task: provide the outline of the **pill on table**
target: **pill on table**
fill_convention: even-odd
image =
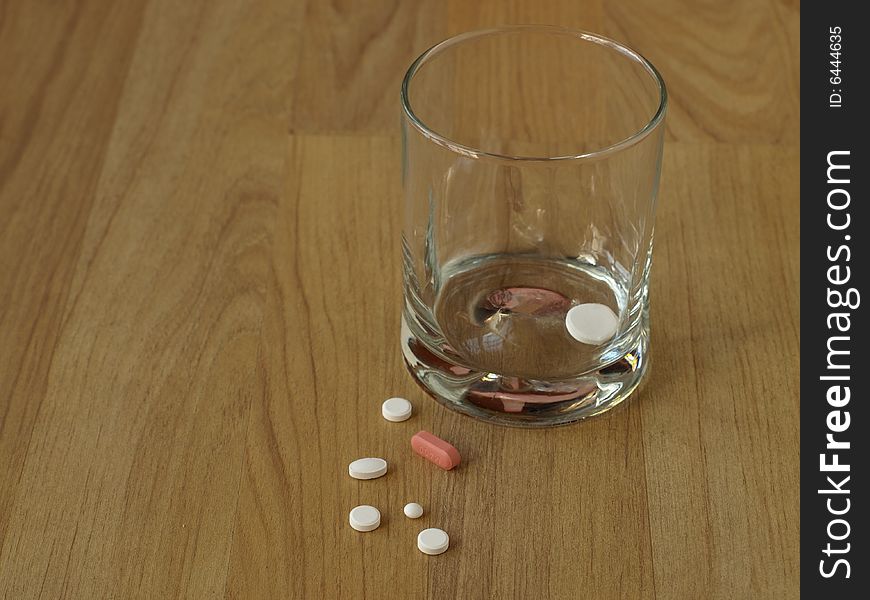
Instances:
[[[565,322],[568,333],[579,342],[591,345],[598,345],[612,338],[617,331],[618,323],[618,316],[606,305],[594,303],[577,305],[568,311]]]
[[[349,516],[349,523],[353,529],[364,532],[371,531],[379,527],[381,518],[379,510],[373,506],[367,505],[360,505],[351,510]]]
[[[350,476],[356,479],[373,479],[383,476],[387,471],[387,463],[384,459],[378,458],[361,458],[350,463],[349,468],[349,472]]]
[[[423,513],[423,509],[421,505],[417,503],[412,503],[405,504],[403,511],[406,517],[413,519],[421,517]]]
[[[430,528],[422,531],[418,534],[417,541],[418,549],[425,554],[430,555],[437,555],[446,551],[449,546],[449,535],[444,531],[437,528]]]
[[[415,452],[443,469],[448,470],[452,469],[460,464],[461,457],[457,449],[449,443],[426,431],[420,431],[411,438],[411,445]]]
[[[390,398],[383,402],[382,407],[382,415],[384,419],[393,422],[401,422],[407,420],[412,415],[412,405],[408,400],[398,397]]]

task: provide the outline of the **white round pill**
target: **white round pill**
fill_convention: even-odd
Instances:
[[[349,514],[349,523],[353,529],[364,532],[371,531],[379,527],[381,516],[378,509],[369,505],[361,505],[352,509]]]
[[[413,519],[417,519],[423,515],[423,509],[421,505],[417,503],[412,502],[405,505],[403,511],[406,517]]]
[[[412,415],[412,405],[408,400],[398,397],[392,397],[383,402],[382,407],[382,414],[385,420],[396,422],[406,421]]]
[[[449,546],[449,535],[444,531],[437,528],[430,528],[422,531],[418,534],[417,541],[418,549],[425,554],[430,555],[437,555],[446,551]]]
[[[350,463],[348,470],[351,477],[358,479],[373,479],[383,476],[387,471],[388,466],[386,460],[379,458],[361,458]]]
[[[618,325],[618,317],[607,305],[594,303],[589,303],[576,306],[570,309],[566,316],[565,322],[568,333],[579,342],[591,345],[599,345],[612,338],[617,331]]]

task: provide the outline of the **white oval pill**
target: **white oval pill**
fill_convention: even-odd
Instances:
[[[349,516],[349,522],[352,528],[358,531],[371,531],[377,528],[380,524],[381,515],[378,509],[369,505],[360,505],[351,510]]]
[[[403,511],[406,517],[413,519],[421,517],[423,513],[423,509],[421,505],[417,503],[412,502],[405,505]]]
[[[390,398],[383,402],[382,407],[382,414],[385,420],[395,422],[399,422],[407,420],[412,415],[412,405],[408,400],[398,397]]]
[[[356,479],[373,479],[383,476],[387,471],[388,466],[386,460],[379,458],[361,458],[350,463],[349,468],[349,472],[350,476]]]
[[[417,543],[418,549],[422,552],[429,555],[437,555],[446,551],[449,546],[449,536],[445,531],[435,528],[430,528],[422,531],[418,534]]]
[[[607,305],[594,303],[577,305],[568,311],[565,322],[568,333],[579,342],[591,345],[599,345],[612,338],[617,331],[618,325],[618,317]]]

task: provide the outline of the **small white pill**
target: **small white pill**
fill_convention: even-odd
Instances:
[[[403,511],[406,517],[413,519],[417,519],[423,515],[423,509],[421,505],[417,503],[412,503],[405,504]]]
[[[618,325],[618,317],[607,305],[594,303],[577,305],[568,311],[565,322],[568,333],[579,342],[591,345],[599,345],[612,338],[617,331]]]
[[[430,528],[422,531],[418,534],[417,543],[418,549],[425,554],[430,555],[437,555],[446,551],[449,546],[449,536],[445,531],[435,528]]]
[[[348,470],[351,477],[358,479],[373,479],[383,476],[387,471],[388,466],[386,460],[379,458],[361,458],[350,463]]]
[[[349,514],[349,523],[353,529],[364,532],[371,531],[379,527],[381,518],[379,510],[373,506],[367,505],[361,505],[352,509]]]
[[[382,407],[382,414],[385,419],[392,422],[401,422],[407,420],[412,415],[412,405],[408,400],[398,397],[392,397],[383,402]]]

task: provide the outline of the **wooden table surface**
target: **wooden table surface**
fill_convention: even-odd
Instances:
[[[0,590],[3,598],[477,598],[784,599],[798,596],[799,12],[797,0],[737,0],[723,4],[668,0],[603,1],[395,0],[184,0],[40,2],[3,2],[0,18]],[[639,48],[662,70],[671,94],[652,286],[653,369],[646,387],[621,409],[579,425],[539,432],[498,428],[452,414],[427,398],[404,371],[399,348],[401,208],[398,85],[405,68],[418,53],[447,35],[491,24],[545,22],[602,32]],[[466,463],[456,472],[441,472],[409,452],[409,436],[425,427],[461,447]],[[384,455],[393,467],[384,479],[358,483],[345,475],[350,459]],[[448,554],[426,558],[414,546],[422,526],[443,526],[453,540]],[[380,530],[362,535],[347,527],[347,512],[360,502],[378,505],[384,516]],[[387,424],[379,415],[380,401],[393,394],[412,398],[417,414],[403,424]],[[428,513],[417,523],[400,516],[403,503],[421,501]]]

